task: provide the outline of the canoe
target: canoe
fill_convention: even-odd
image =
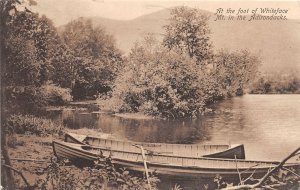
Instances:
[[[244,145],[240,144],[234,145],[221,145],[199,144],[175,144],[153,143],[146,143],[127,141],[122,141],[114,139],[108,134],[104,134],[96,137],[76,134],[70,133],[66,133],[65,138],[65,142],[69,142],[74,143],[90,145],[94,146],[113,150],[130,152],[137,153],[141,152],[139,146],[143,146],[147,153],[155,154],[173,156],[181,156],[194,158],[203,157],[217,158],[240,159],[245,159],[245,154]]]
[[[241,159],[228,159],[206,158],[203,157],[199,158],[190,158],[177,156],[157,155],[146,154],[145,156],[146,160],[144,160],[142,154],[140,153],[113,150],[74,143],[59,141],[53,141],[53,150],[56,157],[61,158],[66,158],[77,163],[83,164],[84,163],[90,163],[98,159],[101,154],[106,157],[111,156],[113,164],[118,167],[123,167],[131,171],[144,172],[144,161],[146,161],[148,170],[150,172],[154,172],[158,175],[162,176],[175,177],[181,179],[185,178],[190,179],[199,179],[199,177],[214,177],[217,173],[225,177],[235,177],[238,175],[237,168],[243,177],[247,177],[254,173],[257,176],[262,176],[271,168],[276,166],[279,162],[263,161],[249,161]],[[300,163],[290,163],[285,165],[285,167],[295,167],[299,168]]]

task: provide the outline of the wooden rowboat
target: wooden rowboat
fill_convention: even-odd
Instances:
[[[192,179],[196,179],[200,177],[214,177],[217,173],[225,177],[234,177],[238,176],[237,167],[243,178],[255,173],[255,176],[262,176],[271,168],[276,166],[279,162],[261,161],[249,161],[241,159],[229,159],[203,158],[190,158],[177,156],[157,155],[153,155],[145,154],[146,161],[141,153],[129,152],[124,151],[107,149],[74,143],[70,143],[61,141],[53,141],[53,146],[54,154],[59,158],[66,158],[72,161],[76,161],[81,164],[94,161],[98,159],[99,155],[102,155],[106,157],[111,156],[113,163],[118,167],[124,167],[131,171],[136,171],[141,172],[145,171],[144,162],[147,162],[147,167],[149,172],[155,171],[158,175]],[[299,167],[300,163],[290,163],[285,165],[285,167]]]
[[[102,148],[114,150],[118,151],[122,151],[136,153],[141,153],[139,146],[143,146],[143,147],[148,153],[171,156],[179,156],[195,158],[202,157],[218,158],[239,159],[245,159],[245,153],[243,144],[233,145],[225,145],[193,144],[175,144],[153,143],[146,143],[127,141],[122,141],[110,138],[109,136],[104,134],[97,137],[76,134],[70,133],[66,133],[65,138],[65,142],[69,142],[73,143],[84,144]]]

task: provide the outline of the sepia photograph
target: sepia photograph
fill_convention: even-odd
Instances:
[[[151,0],[0,0],[0,36],[1,140],[1,189],[8,190],[90,190],[252,190],[300,190],[300,1],[265,1]]]

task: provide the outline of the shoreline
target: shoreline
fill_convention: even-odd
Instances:
[[[15,147],[8,147],[9,152],[10,160],[11,158],[12,167],[16,169],[22,173],[29,183],[31,185],[36,184],[37,179],[44,179],[46,173],[42,174],[44,169],[48,167],[54,157],[52,146],[52,140],[59,138],[58,136],[50,135],[45,137],[41,137],[34,135],[28,135],[14,134],[16,144]],[[15,174],[15,178],[18,180],[21,187],[25,186],[24,182],[19,175]]]
[[[158,119],[152,116],[146,115],[142,113],[113,113],[115,114],[111,114],[114,116],[126,119],[130,119],[145,120],[149,120]]]

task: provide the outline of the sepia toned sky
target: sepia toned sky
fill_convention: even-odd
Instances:
[[[256,1],[199,1],[186,0],[180,1],[160,0],[158,1],[138,0],[70,0],[36,0],[38,4],[31,9],[45,15],[54,21],[54,24],[57,26],[65,24],[71,20],[77,19],[79,17],[101,17],[119,20],[128,20],[133,19],[142,15],[147,14],[167,8],[183,5],[210,11],[215,12],[217,8],[221,8],[225,9],[229,8],[236,9],[242,8],[246,9],[265,8],[276,8],[288,9],[288,19],[300,19],[300,2],[294,1],[285,2],[273,1],[266,1],[262,2]]]

